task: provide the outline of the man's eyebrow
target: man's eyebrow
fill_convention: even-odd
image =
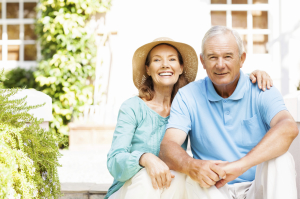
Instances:
[[[235,53],[230,52],[228,52],[224,54],[228,55],[233,55]],[[207,55],[208,57],[216,54],[213,53],[211,53]]]
[[[207,55],[208,57],[214,55],[214,53],[209,54]]]

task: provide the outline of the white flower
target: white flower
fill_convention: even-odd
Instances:
[[[44,188],[43,188],[39,191],[44,192]]]
[[[43,180],[46,180],[47,176],[47,171],[46,171],[42,173],[42,176]]]
[[[27,146],[27,143],[24,142],[24,145]]]
[[[32,140],[28,139],[28,142],[31,143],[31,141]]]
[[[36,197],[38,192],[36,189],[33,193],[33,197]]]
[[[18,194],[16,198],[16,199],[20,199],[21,198],[21,194]]]

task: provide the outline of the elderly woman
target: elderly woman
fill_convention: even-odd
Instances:
[[[165,132],[165,127],[169,118],[171,103],[178,90],[178,89],[195,80],[198,67],[198,59],[195,50],[187,44],[176,42],[168,38],[158,38],[152,42],[142,46],[137,49],[133,57],[133,80],[135,85],[139,91],[139,96],[133,97],[125,101],[121,106],[111,148],[108,154],[107,166],[114,179],[113,185],[110,188],[105,198],[114,199],[142,199],[169,198],[180,199],[185,198],[185,182],[184,175],[169,170],[168,166],[161,160],[158,157],[161,142]],[[250,75],[254,84],[257,78],[260,86],[268,88],[273,84],[268,75],[259,71],[255,71]],[[182,190],[177,188],[182,186]]]

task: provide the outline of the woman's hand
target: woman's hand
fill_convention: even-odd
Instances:
[[[269,89],[273,86],[273,82],[271,78],[265,71],[256,70],[254,71],[250,74],[250,78],[252,81],[252,83],[256,83],[256,82],[258,83],[258,87],[264,91],[266,90],[266,86],[268,90]]]
[[[158,189],[167,188],[170,186],[172,178],[176,177],[170,173],[169,167],[163,162],[163,161],[153,154],[149,153],[146,153],[142,155],[139,161],[140,165],[145,167],[148,174],[150,176],[153,188],[155,189],[160,188]]]

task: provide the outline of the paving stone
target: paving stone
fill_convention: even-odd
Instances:
[[[97,195],[90,195],[89,199],[104,199],[105,195],[101,195],[95,194]]]
[[[89,199],[89,195],[86,193],[67,193],[69,194],[65,194],[61,197],[58,199]]]

